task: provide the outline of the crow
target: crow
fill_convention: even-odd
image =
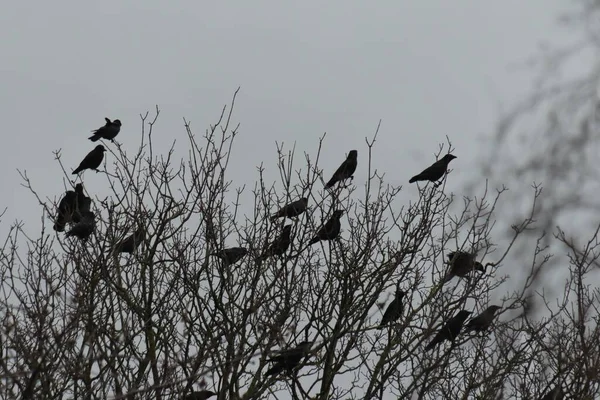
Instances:
[[[67,223],[72,222],[74,212],[76,208],[77,200],[77,196],[76,191],[68,190],[63,197],[59,203],[57,210],[57,214],[53,228],[56,232],[63,232]]]
[[[476,254],[462,251],[458,251],[454,252],[447,253],[447,262],[450,266],[449,270],[444,278],[444,283],[448,282],[454,278],[454,276],[458,276],[464,278],[472,271],[475,270],[485,272],[483,265],[475,260]]]
[[[496,313],[502,307],[494,305],[492,305],[487,308],[480,314],[475,317],[469,321],[465,327],[465,332],[475,331],[480,332],[487,330],[493,321]]]
[[[333,240],[338,237],[341,229],[341,224],[340,219],[344,212],[343,210],[335,210],[331,218],[319,229],[314,237],[310,240],[308,244],[311,245],[318,242],[322,240]]]
[[[340,166],[333,175],[329,181],[325,184],[325,190],[333,186],[338,182],[349,178],[353,179],[353,175],[357,167],[357,150],[351,150],[348,155],[347,158]]]
[[[120,131],[121,126],[121,122],[118,118],[111,122],[110,118],[105,118],[106,124],[97,130],[93,130],[94,133],[95,134],[88,138],[93,142],[95,142],[102,138],[103,139],[114,141],[114,139]]]
[[[271,221],[273,221],[281,217],[292,218],[296,217],[306,211],[308,202],[308,199],[304,197],[300,199],[290,203],[286,205],[270,217]]]
[[[438,180],[443,177],[447,170],[449,162],[458,157],[451,154],[446,154],[444,157],[434,163],[429,167],[424,170],[419,174],[412,177],[408,182],[411,183],[418,181],[429,181],[434,182]]]
[[[72,174],[77,174],[82,171],[86,169],[92,169],[97,171],[97,169],[101,164],[104,157],[105,148],[101,145],[97,145],[91,152],[87,154],[78,167],[78,168],[73,171]]]
[[[140,226],[135,232],[115,245],[115,252],[120,253],[127,253],[131,254],[140,244],[144,240],[146,232],[145,227]]]
[[[191,393],[188,395],[182,397],[181,400],[205,400],[209,399],[209,398],[217,395],[218,394],[209,390],[202,390],[200,391],[195,391]]]
[[[237,247],[225,249],[211,253],[212,256],[215,256],[223,260],[224,264],[227,266],[234,264],[243,258],[248,252],[247,248]]]
[[[565,398],[565,394],[560,385],[559,385],[554,388],[554,389],[550,391],[539,400],[562,400]]]
[[[461,310],[458,314],[447,321],[442,327],[431,342],[425,347],[425,351],[432,349],[438,344],[446,340],[453,342],[459,334],[463,325],[465,321],[471,313],[471,311]]]
[[[275,364],[266,372],[266,376],[276,375],[283,371],[291,373],[309,353],[312,345],[312,341],[303,341],[296,347],[279,352],[279,354],[269,359],[269,360]]]
[[[86,241],[93,232],[95,227],[95,214],[90,211],[82,213],[80,221],[73,226],[70,231],[66,233],[66,237],[75,236],[81,240]]]
[[[272,256],[280,256],[284,254],[287,250],[291,242],[291,238],[290,237],[291,233],[292,225],[286,225],[283,229],[279,236],[272,242],[270,244],[260,257],[259,255],[257,262],[259,263],[263,261]]]
[[[384,313],[382,320],[378,328],[381,329],[391,322],[395,321],[401,317],[403,311],[403,307],[402,300],[405,295],[404,291],[400,289],[400,281],[397,281],[396,292],[395,298],[392,301],[388,306]]]
[[[73,215],[73,222],[77,223],[80,222],[82,216],[84,212],[89,212],[91,208],[91,198],[86,196],[83,190],[83,185],[80,183],[78,183],[75,188],[76,198],[76,204],[75,211]]]

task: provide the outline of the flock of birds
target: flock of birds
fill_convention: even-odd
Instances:
[[[59,203],[54,226],[56,232],[63,232],[67,224],[71,225],[66,237],[74,236],[85,242],[93,232],[95,227],[95,215],[91,210],[91,198],[84,195],[83,184],[77,183],[74,191],[68,190]],[[273,366],[266,371],[266,376],[272,376],[284,372],[291,374],[310,353],[313,342],[304,340],[297,346],[280,351],[269,359]],[[444,279],[446,283],[455,276],[466,278],[473,271],[485,271],[483,265],[476,261],[476,255],[465,251],[457,251],[447,254],[448,271]],[[430,343],[425,348],[426,352],[444,341],[455,342],[471,312],[466,310],[461,310],[453,317],[446,321]],[[269,244],[256,261],[260,263],[271,257],[282,257],[290,247],[292,224],[284,226],[279,235]],[[322,241],[331,241],[337,239],[340,233],[343,210],[335,210],[330,218],[317,231],[308,243],[309,246]],[[410,179],[409,183],[422,181],[437,182],[446,174],[450,162],[457,157],[451,154],[447,154],[424,170]],[[357,150],[351,150],[345,160],[325,185],[326,189],[334,187],[337,183],[352,179],[357,167]],[[399,319],[404,311],[403,300],[405,293],[397,282],[395,297],[386,309],[378,328],[382,329]],[[501,307],[492,305],[467,323],[465,331],[483,332],[487,330],[493,322],[496,313]],[[308,199],[303,197],[284,206],[270,217],[271,221],[283,218],[296,218],[307,210]],[[78,174],[86,169],[97,170],[103,161],[105,149],[103,145],[97,145],[81,162],[71,174]],[[94,142],[103,139],[113,141],[120,131],[121,123],[117,118],[113,121],[105,117],[106,124],[94,132],[89,139]],[[134,233],[116,244],[114,250],[118,253],[132,253],[145,237],[145,228],[141,225]],[[221,259],[226,267],[235,264],[247,255],[248,251],[245,247],[234,247],[221,250],[211,254]],[[205,400],[217,394],[209,390],[200,390],[185,396],[182,400]]]

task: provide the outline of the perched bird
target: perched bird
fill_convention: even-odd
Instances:
[[[260,257],[259,255],[257,260],[259,263],[263,261],[272,256],[280,256],[284,254],[287,250],[291,242],[291,231],[292,225],[286,225],[283,229],[279,236],[272,242],[270,244]]]
[[[74,236],[85,242],[93,232],[95,227],[95,214],[90,211],[82,213],[80,221],[73,226],[66,234],[67,237]]]
[[[68,190],[63,197],[60,202],[57,210],[57,214],[53,228],[56,232],[63,232],[67,223],[72,222],[73,218],[73,214],[75,210],[77,201],[77,196],[76,191]]]
[[[273,221],[279,218],[284,217],[289,218],[293,218],[301,214],[307,210],[308,199],[304,197],[300,199],[290,203],[286,205],[270,217],[271,221]]]
[[[144,240],[146,231],[144,226],[140,226],[135,232],[115,245],[115,252],[120,253],[127,253],[131,254],[140,244]]]
[[[218,394],[209,390],[202,390],[200,391],[195,391],[187,395],[182,397],[181,400],[205,400],[209,399],[209,398],[217,395]]]
[[[378,328],[381,329],[391,322],[395,321],[402,316],[403,308],[402,300],[406,293],[400,289],[400,281],[398,281],[396,288],[396,293],[395,297],[392,301],[388,306],[384,313],[382,320]]]
[[[333,175],[330,180],[326,183],[325,188],[327,189],[333,186],[338,182],[349,178],[353,178],[353,175],[357,167],[357,150],[351,150],[348,155],[347,158],[340,166]]]
[[[475,270],[485,272],[483,265],[475,260],[476,254],[463,251],[458,251],[454,252],[447,253],[447,262],[450,266],[449,271],[445,274],[444,283],[448,282],[454,278],[454,276],[458,276],[464,278],[472,271]]]
[[[550,391],[539,400],[562,400],[565,398],[565,394],[560,385],[557,385],[554,389]]]
[[[275,364],[266,372],[266,376],[276,375],[283,371],[291,373],[309,353],[312,345],[312,341],[303,341],[296,347],[279,352],[279,354],[269,359],[269,360]]]
[[[224,263],[224,264],[228,266],[234,264],[243,258],[248,252],[247,248],[237,247],[229,248],[214,252],[210,255],[220,258]]]
[[[91,208],[91,198],[86,196],[83,190],[83,185],[80,183],[78,183],[75,188],[76,198],[76,205],[75,210],[73,216],[73,222],[80,222],[82,214],[86,212],[89,212]]]
[[[480,332],[487,330],[493,321],[496,313],[502,307],[494,305],[492,305],[487,308],[480,314],[469,321],[465,327],[465,332],[475,331]]]
[[[443,177],[447,170],[448,166],[451,161],[457,157],[451,154],[446,154],[446,155],[421,172],[421,173],[412,177],[408,182],[411,183],[418,181],[429,181],[434,182],[438,180]]]
[[[118,118],[111,122],[110,118],[105,118],[106,124],[97,130],[93,130],[94,133],[95,134],[88,138],[93,142],[95,142],[102,138],[103,139],[114,141],[112,140],[117,136],[120,131],[121,126],[121,122]]]
[[[322,240],[334,240],[339,235],[341,228],[341,224],[340,219],[344,212],[343,210],[335,210],[331,218],[319,229],[314,237],[310,240],[308,244],[311,245],[318,242]]]
[[[425,347],[425,352],[433,348],[438,344],[446,340],[453,342],[459,334],[463,325],[465,321],[471,313],[470,311],[462,310],[459,313],[447,321],[442,327],[431,342]]]
[[[101,145],[97,145],[91,152],[87,154],[78,167],[78,168],[73,171],[72,174],[77,174],[82,171],[86,169],[92,169],[97,171],[97,169],[101,164],[104,156],[105,148]]]

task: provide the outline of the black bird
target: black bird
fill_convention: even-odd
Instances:
[[[312,341],[303,341],[296,347],[279,352],[279,354],[269,359],[269,360],[275,364],[266,372],[266,376],[276,375],[283,371],[291,373],[309,353],[312,345]]]
[[[340,166],[333,175],[330,180],[326,183],[325,188],[327,189],[333,186],[338,182],[349,178],[353,179],[353,175],[357,167],[357,150],[351,150],[348,155],[347,158]]]
[[[77,196],[76,192],[72,190],[68,190],[63,197],[60,202],[57,210],[57,214],[53,228],[56,232],[63,232],[67,223],[72,222],[73,216],[76,206],[77,200]]]
[[[411,183],[418,181],[429,181],[434,182],[438,180],[443,177],[447,170],[449,162],[458,157],[451,154],[446,154],[444,157],[434,163],[429,167],[424,170],[419,174],[412,177],[408,182]]]
[[[335,210],[331,218],[319,229],[314,237],[310,240],[308,244],[311,245],[319,241],[324,240],[334,240],[339,235],[341,228],[341,224],[340,219],[344,212],[343,210]]]
[[[106,124],[100,128],[91,132],[95,134],[88,138],[93,142],[95,142],[102,138],[103,139],[114,141],[113,139],[117,136],[120,131],[121,126],[121,122],[118,118],[111,122],[110,118],[105,118]]]
[[[401,317],[403,311],[403,307],[402,300],[406,292],[400,289],[400,281],[398,281],[396,288],[396,293],[395,297],[385,310],[382,320],[378,328],[381,329],[391,322],[395,321]]]
[[[465,327],[465,332],[475,331],[480,332],[487,330],[493,321],[496,313],[502,307],[494,305],[492,305],[487,308],[480,314],[469,321]]]
[[[431,342],[425,347],[425,352],[433,348],[438,344],[446,340],[453,342],[459,334],[463,325],[465,321],[471,313],[471,311],[461,310],[458,314],[447,321],[442,327]]]
[[[187,395],[182,397],[181,400],[205,400],[209,399],[209,398],[217,395],[216,393],[209,390],[202,390],[200,391],[195,391]]]
[[[115,245],[115,252],[120,253],[127,253],[131,254],[140,244],[144,240],[146,232],[145,227],[140,226],[135,232]]]
[[[77,174],[82,171],[86,169],[92,169],[97,171],[97,169],[101,164],[104,156],[105,148],[101,145],[97,145],[91,152],[87,154],[78,167],[78,168],[73,171],[72,174]]]
[[[562,400],[565,398],[565,394],[560,385],[559,385],[554,388],[554,389],[550,391],[539,400]]]
[[[291,237],[290,239],[292,225],[286,225],[283,229],[279,236],[272,242],[270,244],[260,257],[259,255],[257,260],[259,263],[263,261],[272,256],[280,256],[284,254],[287,250],[291,242]]]
[[[235,247],[233,248],[229,248],[214,252],[211,255],[219,258],[223,260],[224,264],[227,266],[234,264],[243,258],[248,252],[247,248],[240,247]]]
[[[472,271],[475,270],[485,272],[483,265],[475,260],[476,254],[463,251],[457,251],[455,252],[451,252],[447,254],[447,263],[450,267],[444,279],[444,283],[448,282],[456,276],[464,278]]]
[[[95,215],[92,211],[87,211],[82,214],[80,221],[73,226],[70,231],[66,233],[66,237],[75,236],[81,240],[86,241],[93,232],[95,227]]]
[[[304,197],[300,199],[290,203],[286,205],[270,217],[271,221],[273,221],[281,217],[292,218],[296,217],[306,211],[308,202],[308,199]]]
[[[73,222],[80,222],[82,214],[86,212],[89,212],[91,208],[91,198],[86,196],[83,190],[83,185],[80,183],[78,183],[75,188],[76,198],[76,204],[75,211],[73,215]]]

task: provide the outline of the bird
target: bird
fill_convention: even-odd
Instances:
[[[288,204],[287,204],[270,217],[270,220],[273,221],[281,217],[292,218],[296,217],[306,211],[308,202],[308,199],[304,197]]]
[[[209,399],[209,398],[217,395],[218,394],[209,390],[202,390],[200,391],[195,391],[187,395],[182,397],[181,400],[205,400]]]
[[[318,242],[322,240],[333,240],[338,237],[341,229],[341,224],[340,219],[344,212],[343,210],[335,210],[331,218],[319,229],[314,237],[310,240],[308,244],[311,245]]]
[[[501,307],[496,305],[492,305],[487,308],[480,314],[475,317],[469,321],[465,327],[465,332],[475,331],[480,332],[487,330],[493,321],[496,313]]]
[[[276,375],[283,371],[291,373],[309,353],[312,345],[312,341],[303,341],[296,347],[279,352],[279,354],[268,360],[274,363],[272,367],[266,372],[266,376]]]
[[[459,313],[447,321],[442,327],[431,342],[425,347],[425,352],[433,348],[438,344],[446,340],[453,342],[459,334],[463,325],[465,321],[471,313],[470,311],[462,310]]]
[[[451,161],[457,157],[451,154],[447,154],[417,175],[413,176],[408,182],[411,183],[418,181],[429,181],[434,182],[438,180],[443,177],[447,170],[448,165]]]
[[[105,118],[106,124],[97,130],[93,130],[94,134],[90,137],[88,139],[95,142],[102,138],[103,139],[114,141],[114,139],[120,131],[121,126],[121,122],[118,118],[111,122],[110,118]]]
[[[146,231],[144,226],[140,226],[135,232],[115,245],[115,252],[120,253],[127,253],[132,254],[134,251],[144,239]]]
[[[565,394],[560,385],[559,385],[554,388],[554,389],[550,391],[539,400],[562,400],[565,398]]]
[[[91,198],[86,196],[83,190],[83,185],[80,183],[78,183],[75,188],[76,198],[76,204],[73,216],[73,222],[77,223],[80,222],[82,214],[91,210]]]
[[[243,258],[248,252],[247,248],[239,247],[232,247],[234,248],[229,248],[218,251],[211,253],[212,256],[215,256],[223,260],[224,264],[228,266],[234,264]]]
[[[56,232],[63,232],[67,223],[72,222],[74,210],[76,209],[77,196],[76,192],[72,190],[68,190],[60,201],[57,210],[57,214],[53,228]]]
[[[333,186],[338,182],[349,178],[353,179],[353,175],[357,167],[357,150],[351,150],[348,155],[346,159],[339,167],[335,172],[329,181],[325,184],[325,190]]]
[[[286,225],[282,230],[279,236],[272,242],[269,245],[262,255],[258,257],[257,261],[260,263],[261,262],[272,256],[280,256],[284,254],[287,250],[291,242],[291,237],[290,239],[292,225]]]
[[[73,171],[72,174],[77,174],[82,171],[86,169],[92,169],[97,171],[97,169],[101,164],[104,157],[105,148],[101,145],[97,145],[91,152],[87,154],[78,167],[78,168]]]
[[[447,254],[447,263],[450,267],[444,278],[444,283],[448,282],[454,278],[454,276],[458,276],[464,278],[472,271],[475,270],[485,272],[485,269],[481,263],[475,260],[476,254],[463,251],[455,251]]]
[[[401,317],[403,311],[403,307],[402,300],[406,292],[400,289],[400,281],[398,281],[396,288],[396,293],[395,297],[392,301],[388,306],[385,311],[378,329],[381,329],[391,322],[396,320]]]
[[[66,233],[66,237],[75,236],[81,240],[86,241],[93,232],[95,227],[95,215],[92,211],[87,211],[82,214],[80,221],[73,226],[70,231]]]

